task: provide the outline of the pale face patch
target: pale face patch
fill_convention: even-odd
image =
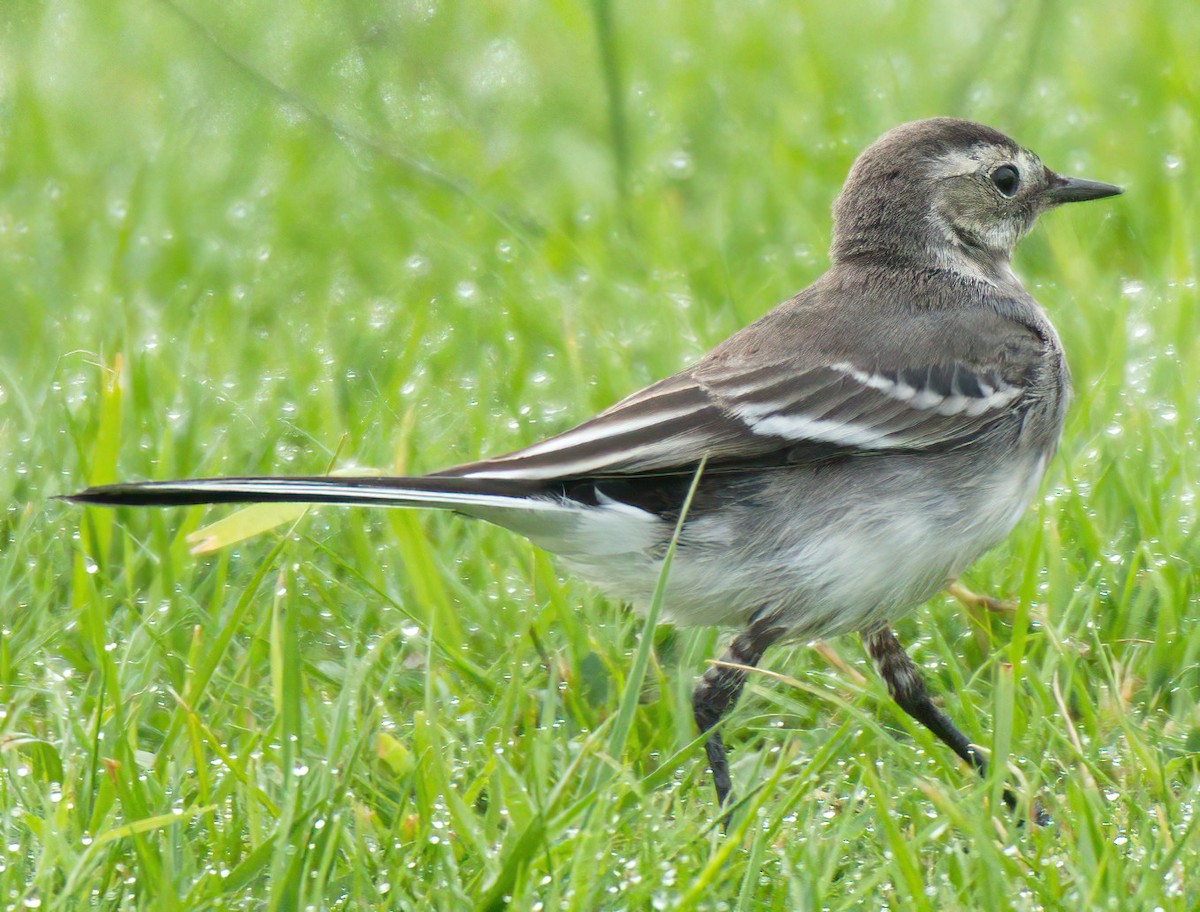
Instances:
[[[954,150],[928,164],[935,188],[927,217],[941,241],[929,253],[942,267],[993,285],[1014,280],[1009,262],[1013,250],[1020,239],[1032,226],[1036,210],[1029,197],[1044,185],[1046,171],[1037,156],[1025,149],[1014,151],[1002,146],[977,145],[967,149]],[[1018,181],[1015,192],[1009,197],[992,182],[992,175],[1006,164],[1017,171]]]

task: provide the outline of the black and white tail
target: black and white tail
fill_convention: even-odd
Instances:
[[[93,487],[61,498],[72,502],[108,506],[178,506],[227,503],[298,503],[376,506],[442,508],[485,517],[495,512],[522,511],[547,512],[561,506],[561,501],[538,491],[530,484],[503,480],[429,476],[419,477],[235,477],[123,483]]]

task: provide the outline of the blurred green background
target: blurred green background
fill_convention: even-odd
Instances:
[[[0,892],[9,908],[814,909],[1193,909],[1200,905],[1196,759],[1200,747],[1196,432],[1200,395],[1197,235],[1200,11],[1185,3],[652,2],[537,0],[479,2],[8,0],[0,14],[0,685]],[[727,729],[744,806],[729,837],[721,836],[690,714],[690,684],[719,649],[720,631],[661,629],[641,692],[625,687],[641,620],[558,575],[549,559],[503,532],[441,516],[322,509],[285,530],[200,558],[183,538],[209,520],[203,509],[107,514],[47,500],[90,481],[226,473],[322,473],[331,463],[418,472],[518,446],[565,427],[677,368],[815,278],[826,266],[830,205],[856,152],[896,122],[938,114],[972,117],[1011,133],[1059,171],[1126,185],[1126,197],[1051,214],[1019,250],[1016,268],[1059,326],[1078,387],[1066,435],[1037,508],[969,576],[972,587],[1021,601],[1015,616],[972,618],[940,599],[898,627],[952,716],[995,757],[996,776],[981,784],[891,706],[853,637],[834,643],[833,661],[799,645],[773,650],[753,684]],[[1021,827],[995,800],[1005,779],[1052,810],[1055,827]],[[613,736],[620,709],[636,709],[627,738]]]

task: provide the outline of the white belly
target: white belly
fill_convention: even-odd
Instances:
[[[1012,460],[951,485],[939,478],[928,484],[899,485],[882,463],[873,477],[860,471],[840,477],[817,476],[818,484],[776,484],[759,503],[699,518],[688,525],[671,570],[665,607],[668,619],[683,625],[742,625],[759,612],[776,613],[793,638],[812,639],[863,629],[905,613],[933,596],[1009,533],[1035,495],[1047,461],[1043,455],[1014,465]],[[578,573],[609,593],[644,609],[650,602],[661,568],[664,524],[652,515],[621,504],[581,523],[571,543],[545,541]]]

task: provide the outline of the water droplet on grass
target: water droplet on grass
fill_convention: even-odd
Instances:
[[[677,180],[685,180],[692,175],[694,168],[693,158],[686,150],[678,150],[670,154],[665,165],[665,170],[668,176]]]

